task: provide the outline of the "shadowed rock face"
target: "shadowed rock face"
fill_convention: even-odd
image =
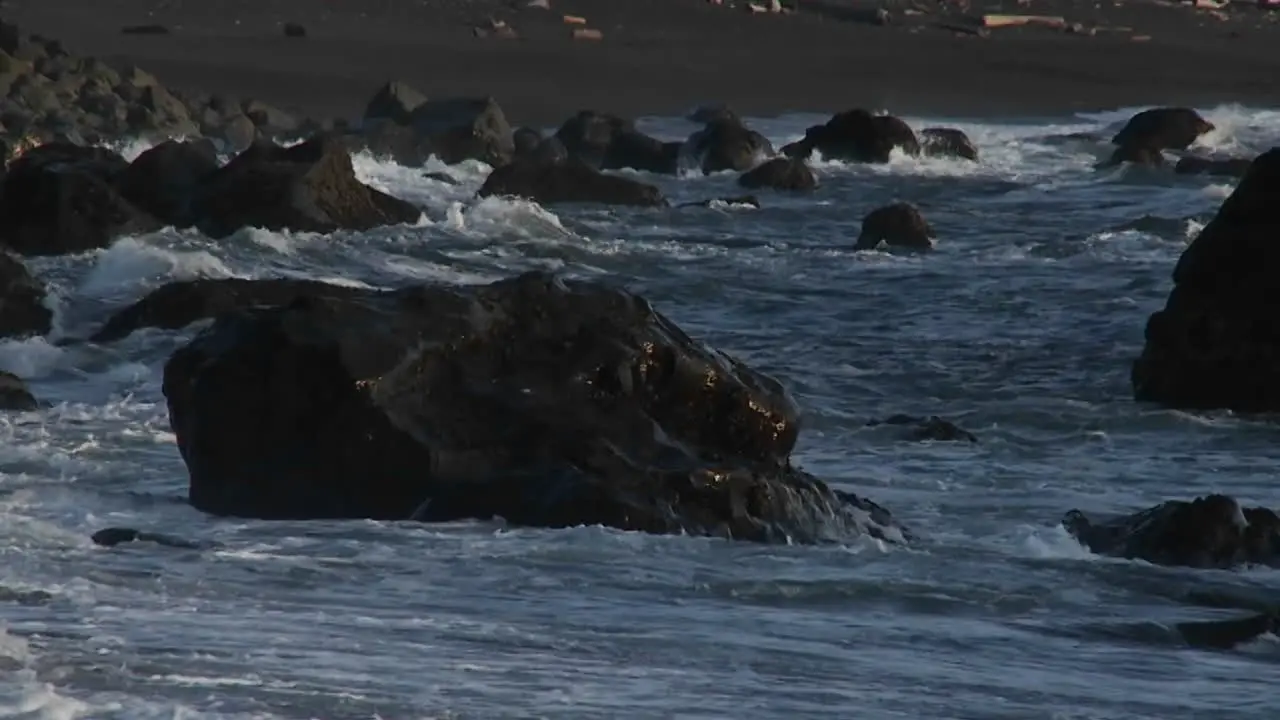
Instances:
[[[1146,147],[1155,150],[1184,150],[1197,140],[1200,136],[1213,130],[1214,126],[1192,108],[1153,108],[1136,113],[1112,139],[1113,144],[1123,147]]]
[[[865,532],[894,542],[906,539],[884,509],[851,494],[838,492],[791,465],[788,457],[799,432],[797,407],[778,382],[694,341],[636,295],[599,285],[532,273],[478,288],[427,286],[354,298],[319,298],[225,315],[168,361],[164,385],[173,427],[191,476],[190,500],[208,512],[259,517],[343,517],[408,518],[435,521],[501,516],[514,524],[554,527],[593,524],[657,533],[683,532],[751,540],[815,542]]]
[[[888,115],[875,115],[863,109],[855,109],[836,114],[823,125],[808,128],[804,138],[783,148],[782,152],[790,157],[808,158],[816,149],[825,159],[867,163],[888,163],[894,149],[899,149],[909,155],[919,155],[921,151],[919,139],[907,124],[899,118]]]
[[[1268,151],[1255,160],[1231,196],[1225,200],[1214,218],[1187,248],[1173,270],[1174,287],[1164,308],[1149,317],[1142,354],[1133,365],[1131,379],[1136,399],[1184,409],[1226,408],[1242,412],[1266,412],[1280,410],[1280,299],[1280,245],[1275,242],[1280,233],[1280,148]]]
[[[1170,501],[1141,512],[1101,521],[1092,521],[1077,509],[1066,514],[1062,525],[1084,545],[1095,553],[1148,561],[1155,564],[1211,568],[1227,568],[1242,564],[1261,564],[1280,566],[1280,518],[1270,509],[1258,507],[1242,508],[1234,498],[1222,495],[1211,495],[1190,501]]]

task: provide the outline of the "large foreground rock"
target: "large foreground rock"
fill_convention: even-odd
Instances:
[[[1234,498],[1222,495],[1212,495],[1189,501],[1170,501],[1140,512],[1102,521],[1093,521],[1076,509],[1066,514],[1063,526],[1085,546],[1096,553],[1143,560],[1156,564],[1210,568],[1228,568],[1243,564],[1280,565],[1280,519],[1274,511],[1260,507],[1243,508]]]
[[[676,174],[682,143],[661,141],[639,132],[631,121],[609,114],[590,111],[581,111],[566,121],[556,132],[555,138],[561,142],[571,157],[598,169],[632,169],[657,173]]]
[[[257,142],[194,187],[186,204],[191,223],[210,236],[220,238],[246,227],[326,233],[341,230],[366,230],[380,226],[416,222],[421,216],[421,210],[413,205],[363,184],[355,176],[350,156],[343,142],[334,135],[320,134],[298,145],[282,147],[266,142]]]
[[[640,297],[595,283],[573,282],[542,273],[530,273],[482,287],[426,286],[347,299],[321,298],[226,314],[167,362],[163,387],[181,452],[190,472],[190,501],[212,513],[269,518],[357,517],[441,521],[499,516],[514,524],[555,527],[598,524],[637,531],[713,535],[747,540],[815,542],[864,532],[893,541],[905,539],[885,510],[861,498],[834,490],[788,461],[799,431],[797,407],[778,382],[688,337]]]
[[[51,328],[52,314],[45,304],[46,291],[42,284],[32,276],[21,261],[5,252],[0,251],[0,338],[47,334]]]
[[[1144,349],[1132,369],[1132,382],[1136,399],[1186,409],[1222,408],[1248,412],[1280,411],[1280,288],[1280,203],[1280,149],[1273,149],[1257,157],[1231,196],[1225,200],[1214,218],[1184,252],[1173,272],[1174,287],[1163,309],[1153,314],[1147,322]]]

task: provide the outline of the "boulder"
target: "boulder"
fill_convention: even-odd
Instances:
[[[765,162],[740,176],[737,183],[741,186],[750,189],[770,188],[779,190],[798,191],[812,190],[817,187],[817,179],[812,170],[801,160],[781,156]]]
[[[705,174],[729,170],[741,172],[752,168],[774,152],[772,144],[763,135],[750,129],[735,118],[717,118],[689,137],[686,143],[690,156],[694,157]]]
[[[21,379],[10,373],[0,370],[0,410],[7,411],[28,411],[38,409],[39,403]]]
[[[690,338],[640,297],[604,285],[535,272],[483,286],[421,286],[345,300],[322,298],[226,314],[171,357],[165,367],[163,387],[180,450],[190,472],[190,502],[206,512],[261,518],[413,518],[428,522],[501,517],[513,525],[548,527],[602,525],[636,531],[709,535],[745,540],[810,542],[845,540],[860,532],[899,543],[908,537],[883,508],[849,493],[837,492],[787,459],[799,432],[795,403],[778,382]]]
[[[544,139],[542,135],[538,130],[527,127],[520,127],[513,131],[513,150],[515,158],[522,158],[530,155],[543,143]]]
[[[1280,194],[1280,147],[1259,156],[1215,215],[1183,253],[1173,271],[1174,286],[1163,309],[1154,313],[1147,322],[1143,352],[1133,365],[1131,379],[1136,399],[1184,409],[1229,409],[1241,412],[1272,412],[1280,410],[1280,317],[1274,310],[1280,303],[1280,248],[1274,240],[1280,233],[1280,209],[1275,200]]]
[[[189,225],[188,198],[197,185],[220,168],[216,149],[210,140],[184,141],[169,140],[153,147],[139,155],[120,176],[117,185],[122,196],[134,205],[167,224],[178,226]]]
[[[171,535],[121,527],[109,527],[95,532],[91,537],[92,542],[97,545],[105,547],[114,547],[118,545],[137,542],[148,543],[180,549],[200,550],[220,548],[221,544],[210,541],[201,542],[188,540]]]
[[[855,245],[855,250],[868,250],[875,249],[883,243],[890,248],[899,248],[911,250],[931,250],[934,246],[933,241],[934,233],[932,228],[916,207],[908,203],[895,203],[874,210],[864,217],[860,234]]]
[[[1214,130],[1214,125],[1203,118],[1195,110],[1188,108],[1153,108],[1136,113],[1112,139],[1112,143],[1119,146],[1137,146],[1160,150],[1184,150],[1204,134]]]
[[[0,194],[0,244],[24,255],[49,255],[72,254],[106,247],[122,235],[152,232],[162,225],[123,198],[115,189],[115,183],[129,165],[116,153],[101,148],[87,147],[56,141],[32,149],[10,164]]]
[[[926,156],[935,157],[949,157],[977,161],[979,157],[978,150],[969,137],[963,131],[954,128],[936,127],[922,129],[919,135],[922,151]]]
[[[129,306],[113,314],[90,339],[93,343],[105,343],[117,341],[142,328],[179,329],[196,322],[234,311],[255,307],[287,305],[300,298],[330,297],[344,299],[368,295],[368,290],[304,279],[203,279],[167,283]]]
[[[896,414],[882,420],[872,420],[867,423],[867,427],[888,426],[897,427],[905,429],[907,439],[915,441],[933,441],[978,443],[978,439],[975,435],[952,422],[935,415],[926,417],[913,416],[902,414]]]
[[[666,201],[658,187],[629,178],[607,175],[578,160],[552,161],[535,156],[518,160],[493,170],[477,193],[479,197],[504,196],[525,198],[546,205],[569,203],[590,203],[653,207],[667,206]]]
[[[681,143],[661,141],[637,131],[632,123],[617,116],[589,111],[581,111],[564,123],[557,131],[555,136],[564,146],[570,156],[598,169],[632,169],[656,173],[675,174],[678,169]]]
[[[514,154],[512,131],[501,108],[492,97],[480,98],[459,98],[437,101],[426,101],[415,108],[411,116],[411,125],[417,135],[429,143],[438,157],[447,164],[456,164],[469,159],[479,160],[495,167],[511,160]]]
[[[1235,498],[1223,495],[1212,495],[1189,501],[1169,501],[1137,513],[1095,521],[1078,510],[1068,511],[1061,524],[1083,545],[1094,553],[1147,561],[1153,564],[1202,568],[1229,568],[1244,564],[1259,564],[1280,567],[1280,516],[1270,509],[1259,507],[1243,508]]]
[[[918,138],[905,122],[891,115],[874,115],[864,109],[855,109],[836,114],[824,125],[810,127],[802,139],[783,148],[783,154],[798,158],[808,158],[816,149],[825,159],[864,163],[888,163],[893,149],[899,149],[908,155],[920,155],[921,148]]]
[[[42,335],[51,331],[52,313],[45,304],[46,292],[42,284],[32,276],[22,262],[4,251],[0,251],[0,338]]]
[[[413,111],[428,101],[426,96],[406,83],[398,81],[390,81],[381,87],[367,103],[363,116],[365,120],[387,119],[402,125],[410,124]]]
[[[1239,178],[1244,176],[1253,160],[1249,158],[1227,158],[1223,159],[1205,158],[1193,156],[1184,156],[1177,161],[1174,170],[1175,174],[1198,175]]]
[[[422,211],[414,205],[362,184],[355,176],[350,156],[340,139],[334,135],[322,134],[288,148],[260,141],[238,155],[226,165],[200,182],[191,193],[188,209],[194,225],[211,237],[222,238],[244,227],[324,233],[340,230],[366,230],[380,226],[417,222]]]

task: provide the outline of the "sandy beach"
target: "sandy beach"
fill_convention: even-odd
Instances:
[[[403,79],[433,97],[493,94],[515,123],[552,125],[582,107],[633,115],[676,114],[704,102],[725,102],[750,115],[773,115],[794,111],[827,112],[858,105],[898,112],[957,116],[1038,115],[1158,103],[1280,105],[1277,14],[1246,6],[1217,12],[1151,2],[1083,4],[1061,0],[999,1],[961,7],[951,3],[888,4],[889,24],[875,23],[876,3],[801,0],[797,13],[756,13],[697,0],[550,0],[550,8],[486,0],[240,0],[212,3],[189,0],[14,0],[5,4],[4,16],[27,29],[61,39],[72,52],[138,64],[174,87],[257,98],[314,116],[356,117],[374,88],[388,79]],[[1044,28],[1002,28],[975,35],[976,16],[998,12],[1061,16],[1086,32]],[[600,40],[574,40],[563,15],[580,16],[604,37]],[[492,20],[504,21],[518,37],[478,37],[475,28]],[[164,24],[170,34],[126,35],[122,26]],[[288,38],[281,30],[286,21],[304,24],[307,38]]]

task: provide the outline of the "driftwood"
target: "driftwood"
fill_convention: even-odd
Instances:
[[[993,14],[982,15],[982,26],[988,28],[1016,27],[1030,25],[1038,25],[1060,29],[1065,29],[1067,25],[1065,18],[1058,16],[1019,15]]]

